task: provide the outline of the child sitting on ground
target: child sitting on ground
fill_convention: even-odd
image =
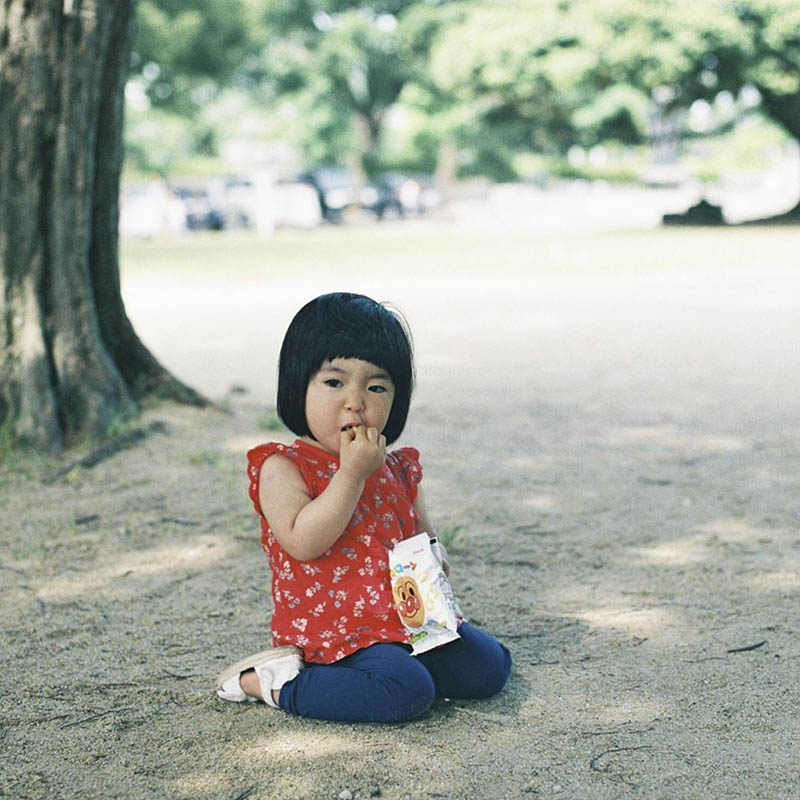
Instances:
[[[435,536],[421,491],[422,470],[417,449],[406,447],[387,453],[385,446],[399,438],[407,419],[413,383],[411,339],[399,317],[382,305],[363,295],[333,292],[314,299],[297,312],[286,333],[279,359],[278,415],[298,437],[291,445],[267,443],[248,451],[250,495],[261,522],[262,544],[271,565],[274,609],[271,621],[273,648],[237,663],[220,673],[217,684],[218,696],[231,701],[257,700],[300,716],[339,721],[398,722],[410,720],[430,707],[436,697],[485,698],[500,692],[508,678],[512,660],[507,649],[490,635],[462,621],[458,628],[459,639],[413,656],[408,631],[396,611],[389,573],[388,552],[396,543],[422,532]]]

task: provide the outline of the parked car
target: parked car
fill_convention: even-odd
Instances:
[[[225,227],[224,215],[213,205],[207,191],[200,189],[185,187],[178,187],[172,186],[171,190],[174,196],[178,198],[183,204],[185,212],[185,228],[192,231],[205,230],[220,231]]]
[[[331,166],[317,166],[299,174],[295,180],[311,185],[317,193],[321,211],[324,218],[330,222],[339,222],[347,208],[360,207],[361,201],[358,176],[355,171],[345,167]]]
[[[393,172],[380,175],[369,184],[376,192],[371,208],[379,219],[389,214],[400,216],[426,213],[441,204],[441,195],[430,176],[412,175]]]
[[[363,208],[374,214],[379,221],[385,218],[396,218],[404,216],[405,210],[398,192],[399,184],[388,176],[380,176],[368,183],[361,193],[361,203]]]
[[[441,202],[441,196],[430,176],[407,175],[395,172],[384,173],[365,184],[361,183],[356,172],[345,167],[329,166],[318,166],[300,173],[296,179],[313,187],[317,193],[323,218],[331,222],[339,222],[347,209],[360,208],[372,213],[378,220],[390,217],[403,217],[410,214],[422,214],[438,206]]]

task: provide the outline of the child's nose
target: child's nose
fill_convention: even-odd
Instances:
[[[363,394],[357,390],[351,390],[348,394],[346,400],[346,407],[348,410],[357,411],[363,410],[364,406],[364,401]]]

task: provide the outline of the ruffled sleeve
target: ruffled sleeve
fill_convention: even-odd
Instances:
[[[249,481],[249,496],[253,503],[255,510],[259,515],[263,515],[259,499],[259,485],[260,473],[264,463],[271,455],[278,454],[297,460],[297,451],[292,446],[280,443],[271,442],[256,446],[247,452],[247,469]]]
[[[388,457],[392,464],[393,469],[403,484],[412,503],[417,498],[417,487],[423,476],[423,471],[419,459],[420,455],[417,449],[410,447],[405,447],[391,452]]]

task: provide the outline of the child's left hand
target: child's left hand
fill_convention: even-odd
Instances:
[[[353,475],[359,480],[364,480],[381,467],[386,460],[386,438],[373,427],[367,428],[362,425],[342,431],[340,438],[340,470],[344,473]]]

